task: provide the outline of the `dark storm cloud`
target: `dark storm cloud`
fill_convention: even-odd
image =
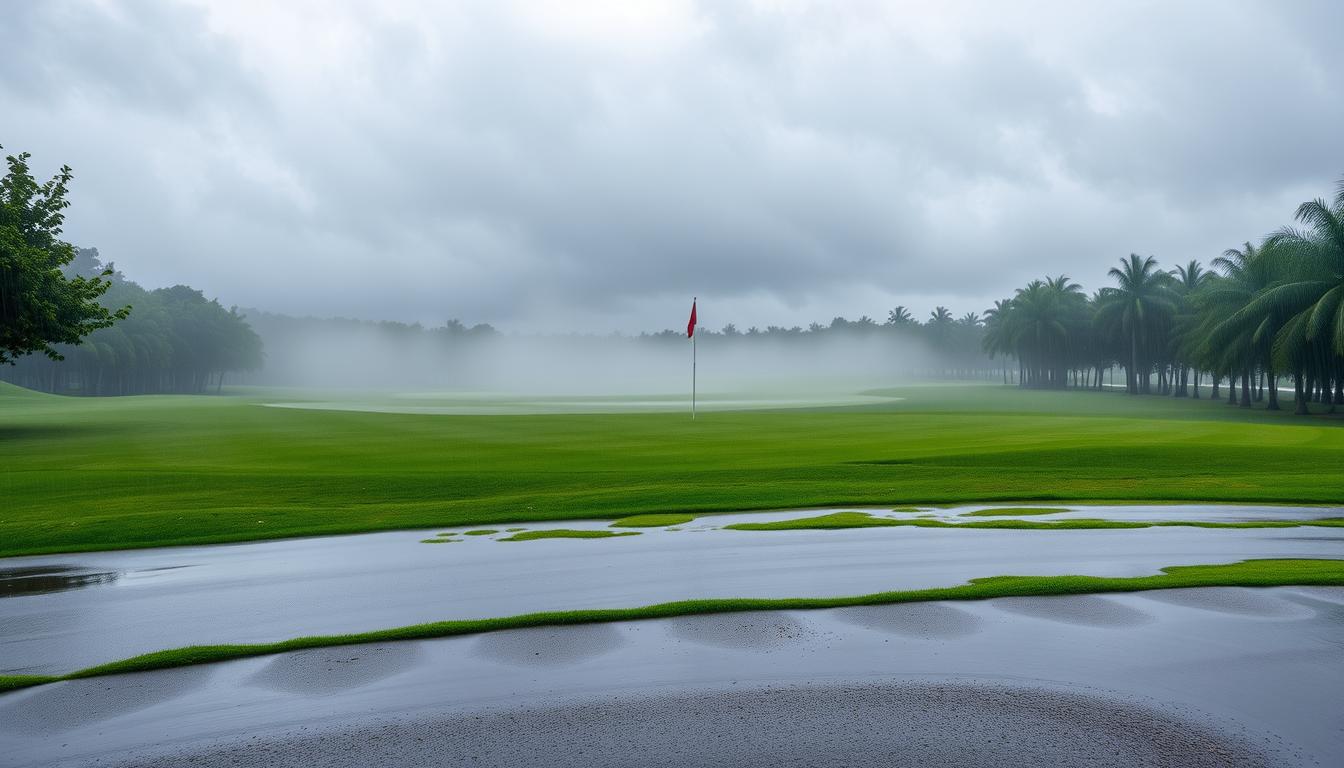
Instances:
[[[1067,272],[1095,287],[1111,262],[1134,250],[1168,261],[1204,258],[1286,222],[1298,200],[1325,193],[1343,171],[1344,57],[1334,39],[1344,13],[1335,3],[945,5],[764,3],[536,4],[194,4],[62,2],[15,4],[0,31],[0,96],[5,103],[0,142],[34,152],[40,168],[70,163],[78,174],[68,236],[95,246],[149,284],[189,282],[232,303],[277,310],[439,322],[448,316],[512,327],[657,328],[674,325],[690,293],[706,297],[710,323],[801,323],[838,314],[879,316],[894,303],[975,311],[1034,275]]]

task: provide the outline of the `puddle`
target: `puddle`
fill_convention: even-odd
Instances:
[[[117,571],[96,571],[70,566],[50,565],[43,566],[0,569],[0,598],[51,593],[76,589],[87,586],[114,582],[121,575]]]

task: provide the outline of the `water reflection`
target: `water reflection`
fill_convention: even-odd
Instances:
[[[49,593],[70,590],[92,585],[110,583],[116,580],[120,574],[115,571],[92,571],[72,566],[47,565],[41,566],[0,569],[0,598]]]

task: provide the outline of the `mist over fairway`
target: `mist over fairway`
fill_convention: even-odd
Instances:
[[[392,393],[421,392],[508,395],[627,396],[690,392],[691,342],[683,333],[668,331],[632,335],[534,334],[500,333],[486,326],[463,327],[453,322],[439,328],[335,319],[294,318],[250,311],[246,314],[266,344],[267,358],[261,369],[231,376],[230,382],[315,389],[377,390]],[[704,392],[776,395],[843,395],[904,380],[925,379],[962,367],[982,379],[998,374],[1004,366],[979,349],[978,334],[971,334],[953,349],[939,349],[914,333],[897,333],[866,319],[850,328],[847,321],[806,331],[799,327],[718,331],[707,328],[697,329],[699,377]]]

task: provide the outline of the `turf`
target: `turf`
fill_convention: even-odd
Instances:
[[[1063,508],[1008,507],[1010,508],[996,508],[979,510],[963,513],[962,516],[975,517],[1020,516],[1046,515],[1069,511]]]
[[[465,531],[464,535],[471,536],[493,535],[499,532],[497,529],[478,529],[472,530]]]
[[[819,516],[754,523],[741,523],[726,525],[724,529],[746,531],[819,530],[882,527],[910,527],[976,529],[1069,530],[1116,529],[1133,529],[1180,526],[1186,527],[1248,529],[1255,528],[1329,527],[1344,527],[1344,518],[1329,518],[1295,521],[1275,520],[1267,521],[1217,522],[1193,521],[1118,521],[1084,518],[1044,521],[1005,519],[955,523],[929,518],[901,519],[882,518],[859,512],[838,512]]]
[[[683,525],[695,521],[695,515],[690,515],[669,513],[667,514],[649,514],[632,516],[619,519],[610,524],[614,527],[659,527]]]
[[[974,579],[960,586],[822,598],[746,598],[690,600],[629,608],[543,612],[488,619],[444,621],[355,634],[306,637],[271,643],[197,646],[160,651],[55,676],[0,676],[0,691],[64,680],[200,664],[316,647],[443,637],[526,627],[640,620],[688,615],[763,610],[802,610],[940,600],[966,600],[1016,596],[1062,595],[1215,586],[1265,587],[1280,586],[1344,586],[1344,560],[1286,559],[1258,559],[1226,564],[1166,567],[1157,575],[1139,577],[1049,576],[1000,576]]]
[[[1344,497],[1344,428],[1332,417],[1248,411],[1213,402],[1094,392],[1043,393],[996,386],[908,387],[895,392],[906,399],[862,407],[707,413],[695,421],[673,413],[516,416],[454,416],[263,408],[260,396],[71,398],[34,394],[0,383],[0,556],[207,543],[395,529],[435,529],[660,513],[701,514],[718,511],[997,502],[1168,501],[1339,504]]]
[[[586,539],[593,539],[640,535],[640,533],[632,531],[626,532],[617,532],[602,530],[548,529],[539,529],[520,532],[508,537],[501,538],[499,541],[507,542],[512,541],[527,541],[541,539],[565,538]]]

